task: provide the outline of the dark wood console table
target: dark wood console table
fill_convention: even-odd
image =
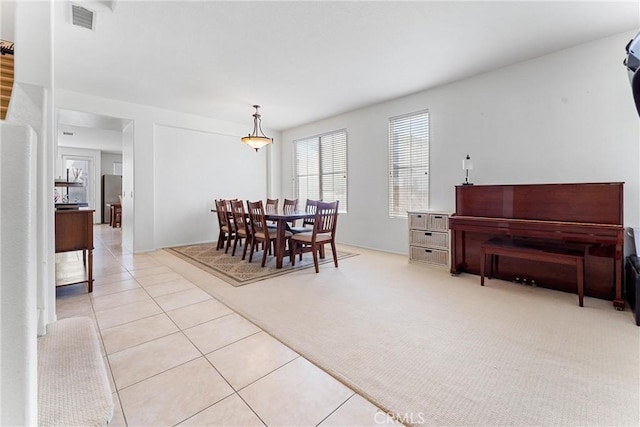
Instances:
[[[87,282],[88,286],[88,292],[91,293],[93,289],[93,251],[94,247],[93,238],[93,224],[94,210],[78,210],[71,209],[67,210],[56,210],[55,215],[55,253],[83,250],[83,261],[87,270],[87,276],[86,280],[64,284],[68,285]]]

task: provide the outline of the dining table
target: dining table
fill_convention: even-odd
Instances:
[[[279,269],[283,267],[283,259],[287,254],[285,233],[287,229],[287,224],[296,220],[302,219],[315,218],[315,213],[302,210],[284,210],[280,208],[278,209],[265,209],[265,220],[276,222],[276,242],[275,246],[276,266]],[[217,212],[217,209],[211,209],[211,212]],[[312,232],[312,227],[308,229]],[[248,213],[246,215],[248,219]]]
[[[276,245],[275,249],[276,263],[276,268],[282,268],[284,256],[287,255],[285,232],[287,228],[287,223],[301,219],[315,218],[315,213],[311,212],[295,210],[286,210],[278,209],[276,210],[265,210],[265,218],[269,221],[276,221]],[[311,227],[308,231],[312,231]]]

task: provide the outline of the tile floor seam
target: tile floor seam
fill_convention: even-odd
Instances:
[[[185,280],[189,280],[182,276],[178,278],[174,278],[166,281],[155,283],[143,285],[137,278],[136,280],[140,285],[142,287],[146,289],[146,288],[163,285],[167,283],[169,283],[173,281],[184,279]],[[152,276],[144,276],[147,277],[154,277]]]
[[[205,358],[209,363],[212,367],[221,377],[229,386],[233,391],[232,396],[234,394],[238,396],[265,426],[268,426],[266,422],[265,422],[248,402],[246,402],[244,398],[240,395],[239,390],[236,390],[234,386],[230,382],[218,369],[211,360],[209,360],[205,355]],[[231,396],[232,395],[228,395],[225,399]],[[220,402],[215,402],[218,403]],[[209,408],[204,408],[207,409]]]
[[[168,282],[163,282],[151,284],[145,285],[140,284],[140,286],[146,289],[164,285],[167,283],[169,283],[172,281],[166,281]],[[179,292],[182,290],[178,290],[170,293]],[[176,280],[175,278],[174,280]],[[159,294],[158,296],[160,296]]]
[[[235,313],[234,311],[233,313],[229,313],[221,315],[220,316],[209,319],[200,323],[194,324],[189,326],[184,329],[180,328],[180,326],[176,324],[181,331],[184,331],[185,329],[189,329],[194,327],[202,325],[211,321],[220,319],[221,318],[229,315]],[[205,301],[200,301],[200,302],[188,305],[189,306],[180,307],[176,309],[170,310],[168,312],[164,312],[170,317],[169,313],[169,312],[177,310],[194,305]],[[229,310],[231,310],[230,307]]]
[[[141,345],[145,344],[161,339],[179,332],[183,332],[178,329],[178,330],[171,332],[164,334],[166,335],[157,336],[152,339],[147,340],[145,341],[141,341],[133,345],[127,346],[129,347],[124,347],[112,353],[108,353],[107,355],[113,355],[121,352],[127,350],[137,347]],[[158,316],[160,313],[155,315],[154,316]],[[122,326],[123,325],[119,325],[115,327]],[[106,346],[105,348],[105,353],[106,351]],[[140,320],[144,320],[142,319],[137,319]],[[145,318],[146,319],[149,317]]]
[[[111,329],[120,326],[124,325],[140,320],[146,319],[150,317],[152,317],[161,313],[154,313],[156,314],[151,314],[147,316],[141,317],[142,318],[132,320],[118,324],[115,325],[108,328],[104,328],[104,330]],[[135,304],[136,303],[132,303],[131,305]],[[117,307],[116,309],[119,308],[121,307]],[[100,327],[99,324],[98,327]]]
[[[259,333],[263,331],[261,329],[251,334],[234,341],[216,349],[212,350],[211,352],[205,353],[197,346],[185,332],[184,330],[179,330],[193,346],[200,352],[202,356],[206,358],[207,354],[210,354],[216,351],[233,344],[238,342],[244,339]],[[237,313],[233,312],[218,318],[226,317],[232,315]],[[218,320],[216,319],[212,319],[202,323],[203,324],[207,323],[213,320]],[[193,328],[191,327],[186,329]],[[195,325],[194,327],[199,325]]]
[[[128,305],[133,304],[144,301],[145,300],[139,300],[141,301],[136,301],[124,304],[118,305],[114,306],[116,307],[112,307],[109,309],[119,308]],[[143,290],[150,299],[154,300],[155,303],[159,305],[155,300],[147,291],[143,286],[141,286],[141,290]],[[119,293],[128,292],[132,290],[125,290],[111,294],[103,296],[107,297],[115,295]],[[93,304],[93,297],[92,299],[92,306]],[[97,298],[101,298],[99,295]],[[105,310],[100,310],[103,311],[107,311]]]
[[[97,318],[95,308],[93,304],[93,301],[90,297],[89,300],[94,318],[94,322],[96,330],[100,340],[105,353],[103,360],[107,359],[106,360],[108,371],[108,375],[110,375],[110,388],[112,382],[115,392],[118,397],[118,404],[123,415],[126,424],[128,425],[126,421],[126,416],[122,407],[122,404],[117,386],[115,382],[115,379],[107,351],[104,342],[104,338],[100,327]],[[114,404],[114,415],[115,413],[115,406]]]
[[[262,332],[264,331],[261,328],[260,330],[238,339],[213,350],[207,353],[203,354],[205,357],[210,354],[217,351],[230,346],[239,342],[245,339],[253,336]],[[237,313],[233,313],[231,314],[235,314]]]
[[[104,357],[107,359],[107,363],[109,371],[109,373],[111,376],[111,381],[113,384],[115,389],[114,393],[117,395],[118,399],[118,404],[122,413],[126,424],[126,415],[122,406],[122,402],[120,398],[120,394],[116,384],[115,379],[113,375],[113,371],[111,367],[111,363],[107,354],[107,356]],[[115,406],[114,404],[114,415],[115,413]]]
[[[330,413],[323,419],[314,426],[317,427],[319,426],[332,415],[336,412],[342,407],[351,399],[357,394],[354,391],[350,396]]]
[[[171,271],[167,272],[163,272],[155,274],[151,274],[147,276],[141,276],[144,277],[151,277],[168,273],[172,272],[178,275],[182,278],[186,279],[185,277],[181,275],[181,274],[170,267],[162,264],[159,265],[161,266],[165,266]],[[131,275],[133,276],[132,272],[146,270],[144,269],[139,269],[137,270],[128,270]],[[148,267],[151,268],[155,268],[156,266],[152,267]],[[154,262],[158,262],[156,261],[154,260]]]
[[[155,341],[168,337],[168,336],[180,333],[184,334],[182,331],[178,330],[173,332],[172,332],[162,336],[157,337],[147,341],[141,342],[140,343],[117,351],[106,355],[109,356],[113,356],[124,351],[126,351],[144,344],[148,344]]]
[[[185,289],[181,289],[173,291],[163,294],[157,295],[157,297],[163,297],[177,293],[190,290],[193,288],[187,288]],[[148,286],[151,287],[160,286],[163,284],[157,284],[159,285]],[[198,286],[194,285],[195,288],[198,288],[196,287]],[[177,308],[181,308],[183,307],[179,307]]]
[[[282,368],[283,368],[289,364],[302,357],[302,356],[298,355],[297,356],[265,374],[249,383],[240,388],[236,389],[238,393],[243,390],[260,380]],[[307,359],[308,363],[312,363],[308,361]]]
[[[256,416],[263,424],[264,426],[269,427],[269,426],[266,422],[257,412],[244,398],[244,397],[239,394],[241,393],[236,392],[236,393],[238,396],[244,403]]]
[[[235,391],[229,395],[224,397],[203,409],[195,413],[175,424],[173,426],[177,426],[205,411],[221,402],[226,399],[234,395],[238,395]]]
[[[200,355],[171,367],[158,372],[139,380],[125,386],[119,389],[117,384],[115,384],[118,391],[122,391],[127,389],[135,385],[150,379],[174,369],[194,361],[202,357],[207,358],[201,354]],[[175,333],[181,333],[180,331]],[[115,383],[115,378],[114,381]]]

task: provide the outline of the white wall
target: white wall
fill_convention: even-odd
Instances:
[[[2,213],[3,240],[6,236],[4,227],[13,227],[9,237],[14,240],[3,241],[21,260],[5,263],[11,266],[11,274],[15,280],[2,281],[3,303],[6,295],[18,295],[7,287],[32,287],[31,281],[35,279],[35,292],[24,292],[20,300],[6,300],[17,306],[29,306],[25,312],[2,310],[3,344],[0,349],[3,370],[0,415],[0,425],[31,425],[37,423],[37,358],[36,333],[44,334],[46,325],[55,320],[55,309],[53,199],[53,152],[54,148],[53,93],[53,53],[51,33],[52,23],[52,3],[48,1],[36,2],[21,2],[15,4],[15,14],[8,19],[15,17],[14,36],[13,41],[19,46],[16,50],[14,86],[6,122],[30,126],[35,133],[37,140],[33,142],[31,154],[23,154],[16,159],[2,158],[1,169],[19,167],[21,161],[35,161],[32,179],[18,179],[25,187],[16,198],[15,209]],[[22,332],[22,340],[12,339],[10,344],[4,345],[5,331],[13,328],[16,334]],[[20,232],[18,221],[28,222],[31,232]],[[35,249],[25,253],[23,238]],[[12,374],[5,377],[4,370],[13,370]],[[29,209],[23,202],[30,198]],[[6,9],[3,4],[2,11],[4,21]],[[10,236],[17,231],[21,237]],[[26,148],[26,141],[22,141],[22,149]],[[23,166],[23,172],[29,172]]]
[[[23,124],[17,125],[0,120],[0,218],[0,379],[0,425],[32,425],[37,423],[37,275],[36,251],[37,233],[36,213],[37,209],[36,192],[37,136],[30,126]],[[20,187],[14,184],[20,182]]]
[[[15,41],[15,27],[14,23],[15,19],[15,1],[5,0],[0,1],[0,39],[10,41]]]
[[[120,173],[115,173],[116,162],[119,166],[120,172],[122,172],[122,154],[106,153],[103,151],[101,156],[102,162],[100,169],[100,175],[123,175]]]
[[[625,224],[630,227],[639,225],[639,121],[636,115],[626,72],[622,64],[625,45],[635,33],[624,33],[531,60],[451,84],[379,104],[282,132],[282,190],[284,196],[292,196],[292,140],[342,128],[348,131],[348,180],[349,213],[340,216],[338,238],[341,242],[399,253],[407,253],[407,220],[388,218],[388,119],[393,116],[429,108],[431,131],[430,174],[430,204],[432,209],[455,211],[454,187],[465,179],[460,162],[469,153],[475,163],[469,181],[480,184],[625,181]]]
[[[244,175],[249,179],[254,179],[256,186],[263,192],[261,198],[267,197],[267,153],[262,150],[258,153],[241,144],[240,139],[251,127],[250,122],[240,124],[151,107],[82,94],[61,89],[56,91],[56,108],[133,120],[133,152],[128,154],[127,141],[124,141],[123,154],[124,170],[130,157],[133,162],[133,181],[129,183],[123,181],[124,200],[123,227],[127,226],[129,211],[133,214],[133,238],[132,247],[135,252],[149,251],[161,247],[165,243],[177,237],[164,235],[165,229],[155,226],[160,207],[165,208],[165,201],[156,194],[157,167],[154,162],[159,162],[164,165],[168,161],[178,161],[182,164],[192,164],[208,168],[212,183],[223,183],[228,193],[244,199],[245,185],[238,182],[236,176],[231,177],[224,171],[218,171],[210,165],[224,161],[232,162],[238,175]],[[195,133],[200,132],[227,136],[236,140],[236,145],[230,145],[214,152],[207,150],[209,163],[202,165],[203,156],[202,150],[183,149],[185,145]],[[171,143],[177,147],[183,147],[179,152],[179,156],[165,159],[166,151],[156,154],[157,149],[163,150],[166,146],[164,128],[183,129]],[[172,171],[169,176],[179,182],[183,182],[185,178],[183,172]],[[248,161],[251,166],[257,157],[262,167],[254,170],[247,170],[246,165]],[[265,128],[266,133],[278,140],[280,134]],[[205,197],[224,197],[223,195],[210,192]],[[194,225],[189,223],[182,226],[186,229]],[[125,246],[129,241],[125,234]],[[278,153],[273,158],[280,159]],[[128,188],[129,184],[133,185],[132,189]]]
[[[134,231],[132,224],[134,223],[134,207],[132,201],[134,177],[134,160],[133,156],[134,146],[134,123],[132,122],[123,129],[122,135],[123,143],[122,147],[123,151],[123,172],[122,193],[123,197],[121,229],[122,229],[122,246],[129,251],[133,251]]]
[[[100,175],[111,174],[115,174],[114,167],[115,163],[120,163],[120,169],[122,169],[122,154],[107,153],[103,151],[101,154],[101,170]],[[120,173],[116,174],[120,175]]]
[[[58,146],[74,147],[104,151],[117,153],[122,151],[122,132],[119,130],[113,130],[94,128],[90,128],[82,126],[72,126],[65,123],[63,131],[72,132],[75,135],[66,135],[60,130],[58,136]]]
[[[240,142],[239,137],[158,125],[155,130],[154,170],[155,218],[155,239],[157,247],[167,247],[216,240],[218,235],[217,216],[210,210],[215,208],[214,200],[220,198],[229,199],[234,198],[256,200],[265,199],[267,194],[266,151],[254,152]]]

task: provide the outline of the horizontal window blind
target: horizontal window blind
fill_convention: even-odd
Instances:
[[[389,213],[390,217],[406,218],[408,210],[428,209],[429,205],[429,114],[427,110],[389,119]]]
[[[296,195],[302,206],[307,199],[329,201],[339,201],[339,210],[342,214],[347,212],[347,134],[345,129],[317,136],[294,141],[294,190]]]

